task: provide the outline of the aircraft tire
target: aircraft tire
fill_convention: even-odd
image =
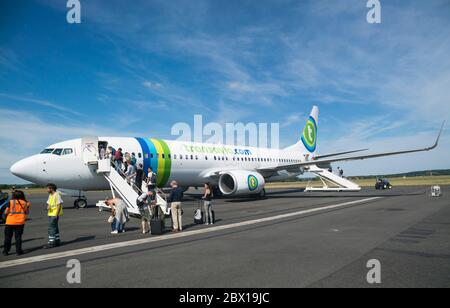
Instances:
[[[80,198],[80,199],[75,200],[74,203],[74,207],[77,208],[86,208],[87,206],[87,200],[85,199]]]

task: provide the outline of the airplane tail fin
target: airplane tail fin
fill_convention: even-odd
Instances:
[[[304,128],[300,137],[300,140],[295,144],[285,149],[284,150],[290,153],[299,155],[299,153],[308,155],[309,156],[316,156],[317,150],[317,143],[318,123],[319,109],[317,106],[313,106],[312,110],[307,120]]]
[[[317,150],[317,145],[318,125],[319,109],[317,106],[313,106],[312,110],[308,118],[305,126],[302,133],[300,143],[306,149],[306,153],[316,154]]]

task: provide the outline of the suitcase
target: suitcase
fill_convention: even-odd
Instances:
[[[194,213],[194,223],[197,224],[203,224],[204,219],[204,215],[203,211],[202,211],[199,209],[197,209]],[[195,217],[199,215],[196,215],[198,210],[200,210],[201,214],[201,218],[199,219]]]
[[[212,212],[212,222],[210,220],[209,223],[214,223],[216,222],[215,218],[215,214],[214,210],[210,211]]]
[[[151,234],[154,235],[162,235],[164,230],[164,222],[162,219],[158,218],[153,218],[155,219],[151,219],[150,224]]]
[[[156,207],[154,212],[154,216],[150,221],[150,230],[152,235],[162,235],[164,231],[165,227],[164,220],[159,217],[159,207]]]

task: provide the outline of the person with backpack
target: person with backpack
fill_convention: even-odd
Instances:
[[[204,186],[204,194],[202,198],[204,205],[205,221],[205,225],[214,224],[214,220],[212,208],[212,192],[211,188],[210,183],[205,183]]]
[[[15,237],[16,254],[20,256],[24,253],[22,249],[22,237],[27,216],[29,212],[30,203],[26,200],[25,195],[23,191],[15,190],[9,203],[9,207],[5,211],[6,220],[4,233],[5,235],[3,253],[4,257],[5,256],[9,255],[12,243],[12,238],[14,234]]]
[[[146,182],[149,191],[150,190],[154,190],[156,188],[157,176],[155,172],[154,174],[152,167],[150,167],[149,166],[148,171]]]
[[[141,194],[138,198],[136,202],[141,216],[141,224],[142,230],[141,230],[143,234],[147,234],[150,230],[150,227],[149,222],[151,218],[151,216],[150,211],[151,211],[154,204],[156,203],[155,198],[155,192],[153,191],[149,191]]]

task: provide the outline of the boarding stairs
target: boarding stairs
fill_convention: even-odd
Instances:
[[[337,192],[346,191],[360,191],[361,187],[357,184],[347,179],[335,174],[331,172],[326,169],[320,168],[315,165],[309,167],[308,171],[314,174],[319,178],[323,185],[322,187],[312,187],[309,182],[306,188],[305,187],[305,192],[322,191],[333,191]]]
[[[129,181],[123,172],[116,170],[110,159],[99,159],[98,162],[97,173],[103,175],[108,182],[110,186],[113,198],[119,197],[121,199],[126,203],[129,214],[136,217],[140,217],[140,213],[136,203],[136,201],[140,194],[147,191],[147,186],[142,184],[142,187],[138,187]],[[157,188],[156,191],[156,203],[165,215],[170,215],[170,207],[167,206],[166,196],[161,189]],[[99,201],[96,206],[101,210],[110,208],[105,203],[105,201]]]

